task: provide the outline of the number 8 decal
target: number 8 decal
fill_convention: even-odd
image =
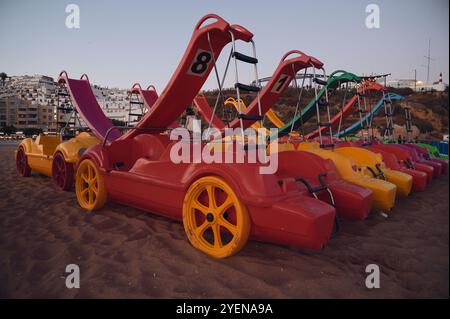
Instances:
[[[204,74],[208,69],[209,65],[212,61],[212,54],[211,52],[199,49],[196,54],[189,68],[188,73],[190,75],[200,76],[200,77],[204,75]]]

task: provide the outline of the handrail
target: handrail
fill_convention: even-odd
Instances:
[[[140,83],[134,83],[131,88],[132,89],[134,89],[136,87],[140,89],[142,89]]]
[[[139,91],[143,91],[142,87],[141,87],[140,83],[135,83],[135,85],[134,83],[129,91],[131,92],[135,89],[138,89]],[[147,91],[151,90],[156,92],[156,89],[154,85],[150,84],[146,89],[146,91]]]
[[[80,80],[83,80],[83,78],[86,78],[84,79],[88,81],[86,82],[90,82],[88,77],[86,73],[82,74],[82,76],[80,78]]]
[[[222,21],[226,23],[227,23],[224,19],[219,16],[215,14],[207,14],[198,22],[194,29],[197,30],[198,30],[202,27],[203,23],[210,19],[215,19],[218,21],[216,22]]]
[[[62,141],[62,137],[65,135],[65,131],[69,129],[75,130],[80,129],[86,129],[86,128],[90,130],[89,128],[81,126],[77,127],[78,126],[72,127],[66,127],[68,126],[61,128],[59,135],[60,133],[60,138]]]
[[[324,63],[315,57],[311,56],[309,56],[311,61],[310,63],[315,67],[315,68],[324,70]],[[325,71],[324,73],[324,77],[326,77]]]
[[[102,147],[104,147],[106,146],[107,138],[112,130],[115,129],[133,129],[147,131],[161,132],[166,131],[172,131],[180,128],[181,127],[169,128],[145,128],[141,127],[121,126],[114,126],[110,128],[109,128],[104,138],[102,143]],[[223,140],[217,140],[217,139],[213,141],[216,142],[220,142]],[[208,143],[204,140],[201,140],[202,143]],[[208,142],[211,143],[212,141]]]
[[[241,40],[245,41],[246,42],[251,42],[253,38],[254,34],[244,27],[240,25],[236,24],[230,26],[230,32],[236,31],[240,33],[241,35]]]
[[[228,104],[237,102],[235,98],[231,97],[230,97],[226,99],[224,103],[224,104]]]
[[[116,129],[131,129],[147,131],[153,131],[157,132],[158,131],[163,132],[161,131],[166,131],[176,129],[174,128],[148,128],[142,127],[122,126],[111,126],[107,131],[103,139],[102,146],[103,147],[105,147],[108,137],[113,130]]]
[[[335,70],[335,71],[331,73],[328,77],[332,77],[339,73],[345,74],[348,73],[347,71],[343,70]]]
[[[310,57],[310,56],[299,50],[290,50],[292,51],[288,51],[281,59],[281,61],[285,61],[287,57],[293,54],[298,54],[300,56]]]
[[[60,77],[64,74],[66,77],[67,79],[68,77],[68,75],[66,71],[64,70],[62,71],[61,71],[58,77]]]
[[[330,85],[335,82],[337,81],[337,82],[341,83],[342,80],[350,82],[360,83],[362,81],[360,77],[350,72],[342,70],[337,70],[333,72],[328,76],[328,85]]]

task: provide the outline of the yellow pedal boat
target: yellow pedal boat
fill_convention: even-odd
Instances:
[[[99,143],[98,139],[89,133],[83,132],[66,141],[63,141],[60,134],[54,135],[49,135],[39,134],[36,139],[26,138],[22,140],[15,152],[16,167],[17,173],[21,176],[26,177],[30,176],[32,171],[51,177],[57,187],[63,190],[68,190],[72,187],[74,171],[74,166],[79,158],[84,152],[88,148]]]
[[[397,193],[402,196],[407,196],[411,193],[413,181],[412,176],[397,170],[390,169],[385,165],[381,154],[374,153],[366,149],[358,147],[338,147],[333,151],[339,154],[351,159],[355,162],[359,169],[364,175],[384,179],[396,185],[398,190]]]

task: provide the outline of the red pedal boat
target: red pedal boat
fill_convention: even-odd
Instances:
[[[118,202],[183,222],[188,239],[194,247],[215,258],[224,258],[232,255],[241,249],[249,238],[257,240],[317,249],[323,247],[331,236],[335,221],[335,207],[312,197],[299,187],[292,188],[284,186],[294,177],[281,172],[269,175],[260,174],[261,164],[244,163],[238,164],[175,163],[171,159],[171,149],[178,141],[171,141],[165,131],[182,113],[198,93],[213,68],[213,62],[219,55],[224,46],[237,40],[251,42],[254,35],[242,26],[230,24],[217,15],[206,15],[196,26],[191,40],[182,60],[164,91],[134,128],[122,135],[110,139],[110,133],[117,131],[112,126],[108,129],[101,144],[89,149],[79,160],[76,176],[76,191],[79,204],[86,210],[100,209],[109,200]],[[203,25],[207,20],[214,20],[211,24]]]

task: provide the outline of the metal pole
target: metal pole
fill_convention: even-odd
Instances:
[[[414,69],[414,92],[418,91],[417,90],[417,71],[418,70]]]
[[[238,104],[238,110],[240,116],[242,113],[242,109],[240,93],[239,87],[236,87],[237,100]],[[235,83],[239,83],[238,70],[237,58],[234,55],[235,75]],[[245,144],[244,131],[243,121],[242,117],[239,117],[239,120],[241,129],[241,133],[242,143]],[[234,34],[230,31],[232,42],[233,53],[236,52],[236,46],[235,41]]]
[[[431,39],[429,39],[428,55],[427,60],[428,60],[427,71],[427,85],[429,82],[429,78],[430,68],[431,52]]]

